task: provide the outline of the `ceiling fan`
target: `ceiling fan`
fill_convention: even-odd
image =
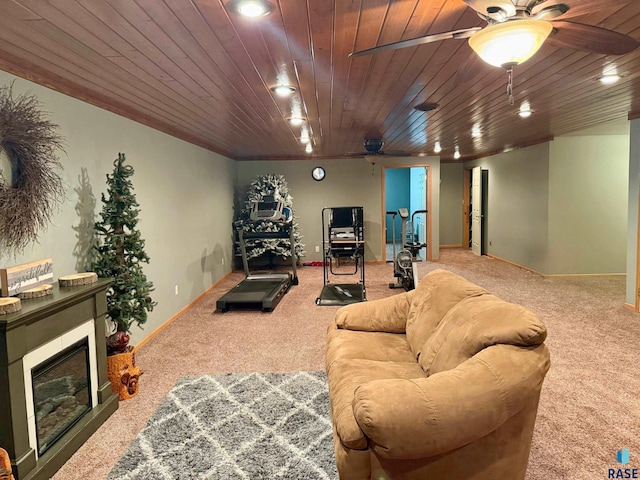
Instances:
[[[366,151],[362,152],[350,152],[349,156],[357,157],[361,156],[363,157],[384,155],[389,156],[410,156],[410,154],[406,152],[401,150],[389,151],[383,151],[382,148],[384,146],[384,142],[381,137],[376,136],[376,137],[366,137],[363,144]]]
[[[372,176],[374,173],[374,169],[377,157],[380,156],[410,156],[410,154],[402,150],[392,151],[383,151],[382,149],[384,142],[381,137],[367,137],[364,141],[364,147],[366,151],[362,152],[350,152],[347,156],[354,157],[363,157],[366,161],[372,165]]]
[[[422,36],[350,53],[354,57],[450,39],[468,39],[470,47],[487,63],[507,69],[510,73],[510,82],[513,67],[522,63],[533,56],[545,41],[555,46],[608,55],[620,55],[628,53],[640,46],[640,42],[630,36],[600,27],[564,20],[574,16],[587,14],[598,10],[604,3],[591,0],[569,0],[565,3],[558,3],[558,0],[461,0],[477,12],[478,16],[488,23],[485,27],[473,27]]]

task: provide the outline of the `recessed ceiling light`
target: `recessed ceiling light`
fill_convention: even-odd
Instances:
[[[459,159],[461,156],[460,152],[457,146],[455,149],[454,155],[454,159]]]
[[[526,100],[522,102],[522,103],[519,110],[516,113],[522,118],[526,118],[530,116],[534,111],[530,108],[530,103]]]
[[[605,74],[600,77],[597,78],[600,82],[606,85],[609,85],[615,83],[619,80],[620,80],[621,76],[617,74]]]
[[[436,153],[440,153],[442,150],[441,145],[439,141],[436,141],[434,147],[434,152]]]
[[[307,143],[306,147],[305,148],[305,152],[310,154],[313,151],[311,143]]]
[[[228,3],[228,7],[233,11],[243,16],[254,18],[269,15],[273,10],[273,4],[265,0],[233,0]]]
[[[305,120],[303,119],[305,118],[297,117],[291,117],[289,120],[290,124],[294,126],[299,126],[303,124]]]
[[[305,127],[304,126],[301,130],[301,134],[300,139],[301,143],[305,143],[307,144],[310,142],[310,138],[308,129]]]
[[[271,89],[274,93],[280,97],[287,97],[289,96],[296,91],[295,87],[294,87],[290,85],[278,85],[276,86],[271,88]]]
[[[474,138],[478,138],[482,136],[481,129],[480,131],[480,127],[478,124],[474,124],[474,125],[471,132],[471,136]]]

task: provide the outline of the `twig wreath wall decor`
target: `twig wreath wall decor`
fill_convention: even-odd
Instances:
[[[15,254],[22,251],[29,243],[36,242],[39,234],[48,224],[51,217],[65,198],[65,191],[62,179],[55,170],[63,168],[57,156],[58,149],[63,151],[63,138],[57,133],[58,125],[51,123],[40,109],[41,104],[34,95],[21,95],[13,99],[12,85],[0,87],[0,153],[4,159],[0,167],[0,256],[4,253]]]

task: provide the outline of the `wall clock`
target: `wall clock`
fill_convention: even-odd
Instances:
[[[314,180],[318,181],[322,181],[325,177],[326,173],[323,167],[316,166],[312,171],[312,176]]]

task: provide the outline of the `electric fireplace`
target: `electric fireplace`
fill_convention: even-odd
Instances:
[[[32,390],[34,409],[34,419],[36,433],[37,453],[39,457],[45,452],[85,415],[92,407],[90,391],[88,343],[86,338],[67,348],[54,357],[47,360],[31,370],[32,378]]]
[[[60,287],[54,284],[53,295],[24,301],[21,312],[0,316],[0,446],[10,453],[15,480],[42,480],[50,478],[104,421],[118,408],[118,397],[112,393],[107,373],[105,334],[106,292],[111,280],[100,280],[94,284],[76,287]]]

